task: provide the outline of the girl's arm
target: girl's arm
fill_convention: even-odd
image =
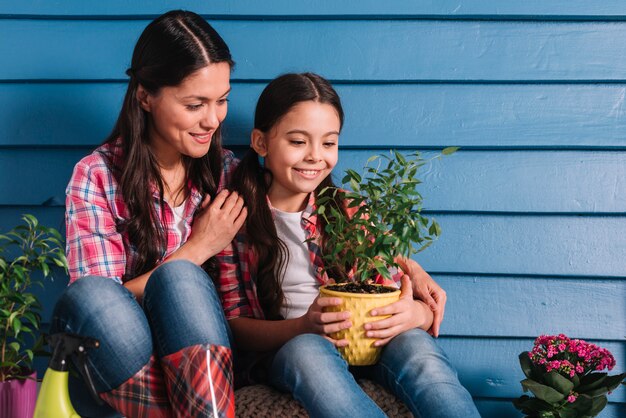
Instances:
[[[351,323],[349,319],[350,313],[346,311],[342,312],[322,312],[322,307],[339,305],[343,302],[339,298],[317,297],[305,315],[298,318],[274,321],[240,317],[229,320],[229,324],[234,335],[237,346],[245,350],[254,351],[267,351],[277,349],[295,336],[306,333],[322,334],[337,346],[347,346],[347,340],[334,340],[326,335],[351,327]]]
[[[429,330],[433,322],[434,315],[430,308],[423,301],[413,299],[413,295],[411,279],[407,274],[402,277],[401,295],[398,301],[383,307],[374,309],[369,313],[373,316],[392,315],[388,318],[364,324],[367,337],[379,339],[373,344],[377,346],[382,346],[388,343],[392,338],[401,333],[414,328],[420,328],[424,330]]]

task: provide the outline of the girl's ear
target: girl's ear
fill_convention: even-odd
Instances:
[[[142,85],[138,85],[136,94],[136,98],[140,105],[142,109],[146,111],[146,112],[150,112],[151,110],[151,99],[150,101],[151,96],[150,95],[145,89]]]
[[[267,146],[266,137],[264,133],[258,129],[253,129],[251,136],[251,146],[256,152],[259,156],[264,157],[267,155]]]

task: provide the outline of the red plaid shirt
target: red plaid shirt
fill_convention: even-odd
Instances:
[[[120,141],[112,145],[107,144],[103,145],[77,163],[66,190],[66,230],[67,246],[66,251],[69,264],[70,282],[89,275],[108,277],[122,283],[135,277],[135,264],[137,257],[136,249],[130,244],[128,234],[118,232],[118,226],[128,218],[128,210],[122,198],[118,183],[107,166],[105,156],[119,157],[121,152]],[[168,204],[161,210],[158,191],[153,184],[154,203],[161,225],[166,230],[167,247],[158,263],[160,263],[183,244],[189,237],[194,214],[202,199],[201,193],[193,186],[184,208],[184,227],[182,232],[176,227],[173,212]],[[224,150],[223,157],[224,169],[218,189],[222,189],[237,163],[231,151]]]
[[[220,276],[218,286],[226,319],[230,320],[239,317],[250,317],[258,319],[264,319],[264,314],[259,302],[256,289],[256,271],[257,261],[254,253],[246,238],[245,231],[240,231],[233,243],[216,256],[219,263]],[[311,263],[315,266],[316,280],[320,286],[329,283],[333,282],[322,269],[323,263],[321,256],[319,243],[320,237],[318,219],[313,213],[315,209],[315,196],[311,192],[307,206],[303,212],[301,220],[301,224],[307,239],[313,238],[307,244]],[[392,271],[393,280],[388,280],[379,275],[376,280],[377,283],[399,287],[402,275]],[[346,210],[355,212],[357,208],[349,208]]]

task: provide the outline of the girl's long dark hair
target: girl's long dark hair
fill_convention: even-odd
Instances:
[[[288,254],[284,243],[279,239],[270,209],[266,198],[271,182],[271,173],[261,165],[258,154],[251,148],[245,154],[233,176],[232,187],[242,196],[248,209],[248,215],[245,225],[246,237],[257,257],[256,281],[258,297],[267,319],[280,319],[280,308],[284,299],[282,288],[282,273],[288,260]],[[328,81],[318,75],[310,73],[301,74],[285,74],[270,82],[261,94],[256,106],[254,128],[267,133],[297,104],[308,100],[331,105],[336,110],[340,120],[340,126],[343,126],[344,115],[339,96]],[[319,197],[319,191],[333,184],[329,175],[318,187],[315,193]],[[323,224],[320,232],[323,234]],[[338,209],[342,205],[337,204]]]
[[[107,155],[109,166],[119,185],[122,196],[129,212],[129,219],[118,228],[128,233],[130,244],[136,248],[137,261],[130,269],[136,277],[150,270],[164,256],[167,246],[167,237],[155,208],[151,185],[157,185],[162,209],[164,205],[163,193],[164,186],[157,162],[149,146],[148,130],[150,115],[142,109],[137,98],[137,90],[140,85],[150,94],[157,94],[162,87],[179,85],[183,80],[194,72],[210,64],[225,62],[232,68],[234,63],[227,45],[217,32],[201,17],[191,12],[176,10],[162,15],[148,25],[138,40],[133,53],[131,67],[126,71],[130,79],[121,110],[113,130],[105,142],[112,145],[121,140],[121,157],[117,158]],[[208,154],[201,158],[183,157],[188,182],[197,187],[201,194],[214,196],[218,185],[222,170],[221,129],[214,133]]]

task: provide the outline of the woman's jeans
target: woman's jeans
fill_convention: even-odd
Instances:
[[[86,360],[98,394],[117,388],[132,377],[147,364],[153,355],[160,359],[187,347],[208,344],[229,348],[229,330],[214,286],[210,278],[201,268],[187,261],[178,260],[165,263],[156,269],[148,280],[143,297],[143,308],[137,302],[132,293],[112,279],[92,276],[79,279],[67,288],[56,305],[53,315],[51,333],[64,331],[96,338],[101,342],[99,348],[90,351]],[[79,414],[90,416],[106,416],[113,411],[109,406],[96,407],[95,401],[86,395],[86,391],[74,382],[71,386],[72,401]],[[83,392],[77,396],[77,391]]]
[[[354,378],[365,377],[378,382],[405,403],[416,418],[465,418],[480,417],[471,396],[458,380],[456,373],[443,352],[425,331],[414,329],[398,335],[384,347],[380,361],[372,366],[349,367],[332,343],[319,335],[311,334],[302,334],[287,342],[276,354],[270,368],[270,383],[279,389],[290,392],[302,403],[311,417],[357,417],[362,418],[386,416],[362,390]]]

